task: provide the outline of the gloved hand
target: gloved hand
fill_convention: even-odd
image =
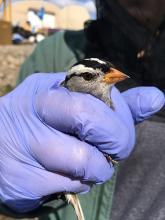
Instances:
[[[30,76],[13,91],[0,99],[0,171],[0,199],[10,207],[17,211],[26,212],[39,206],[48,195],[61,192],[86,192],[90,190],[90,183],[98,184],[110,179],[114,171],[113,165],[107,161],[103,154],[110,154],[116,160],[121,160],[127,157],[133,148],[135,141],[134,122],[142,121],[160,109],[164,104],[164,96],[158,89],[141,87],[130,90],[121,95],[115,87],[111,94],[116,111],[112,110],[101,101],[90,95],[70,92],[66,89],[59,86],[66,74],[35,74]]]

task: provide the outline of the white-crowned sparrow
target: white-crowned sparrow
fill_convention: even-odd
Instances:
[[[110,94],[111,89],[114,85],[116,83],[130,77],[116,69],[115,68],[111,63],[102,59],[94,58],[88,58],[90,59],[85,59],[73,65],[70,70],[69,70],[64,82],[60,83],[62,84],[60,85],[65,87],[71,91],[76,92],[87,93],[92,95],[106,103],[108,106],[114,110],[113,103],[111,99]],[[77,195],[75,194],[65,193],[65,197],[68,202],[72,204],[75,210],[78,220],[83,220],[85,219],[83,213],[79,200]],[[115,162],[109,155],[105,155],[107,159],[113,163],[115,163]]]

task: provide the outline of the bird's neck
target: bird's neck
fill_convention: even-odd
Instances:
[[[104,93],[100,99],[111,108],[114,109],[113,103],[111,97],[110,98],[108,91],[105,95]]]
[[[97,95],[94,95],[101,100],[111,108],[114,110],[113,104],[110,94],[111,94],[111,90],[112,88],[111,87],[107,87],[107,88],[102,89],[99,94],[97,90]]]

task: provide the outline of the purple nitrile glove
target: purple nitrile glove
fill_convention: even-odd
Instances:
[[[133,148],[135,140],[134,123],[134,119],[137,122],[149,117],[163,106],[164,102],[164,97],[162,93],[155,88],[140,88],[130,90],[121,95],[116,88],[113,89],[111,96],[114,102],[115,112],[101,101],[90,95],[71,92],[64,88],[59,86],[61,81],[65,79],[65,74],[34,74],[29,77],[14,90],[6,96],[0,98],[0,170],[0,200],[16,211],[26,212],[38,207],[48,195],[61,192],[86,192],[90,190],[89,182],[96,183],[101,183],[111,178],[114,171],[113,165],[107,161],[103,154],[104,153],[112,155],[114,159],[120,160],[126,158],[130,153]]]

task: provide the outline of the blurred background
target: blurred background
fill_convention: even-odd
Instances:
[[[20,65],[22,64],[24,60],[34,49],[37,43],[43,40],[44,38],[61,30],[67,29],[78,30],[83,28],[85,22],[91,19],[95,19],[96,15],[96,11],[94,3],[92,0],[0,0],[0,96],[11,90],[15,86],[16,80]]]

